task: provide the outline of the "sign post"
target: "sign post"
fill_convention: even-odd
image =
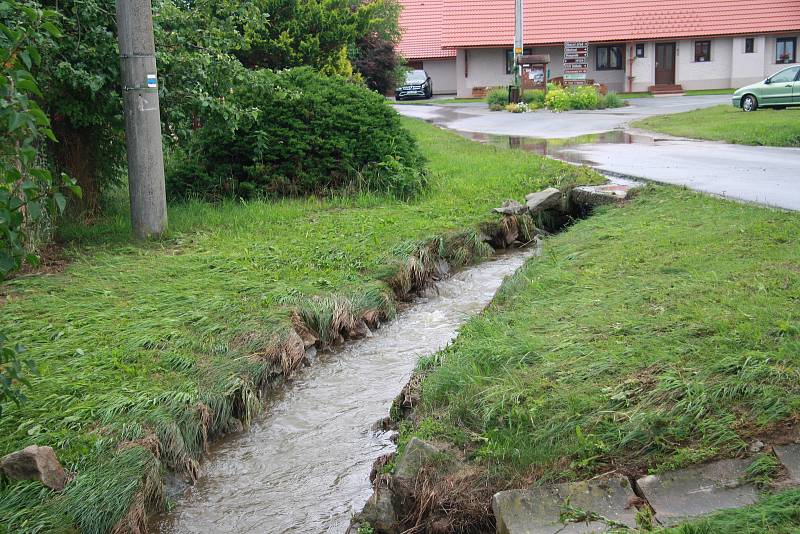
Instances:
[[[588,55],[588,42],[565,42],[564,47],[564,75],[563,77],[565,85],[586,85],[586,76],[588,69],[587,61]]]

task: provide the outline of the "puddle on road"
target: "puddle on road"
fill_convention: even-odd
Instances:
[[[470,140],[505,148],[519,149],[566,162],[593,166],[597,163],[586,158],[578,148],[583,145],[622,144],[656,144],[656,139],[643,135],[631,134],[621,130],[612,130],[612,131],[563,139],[548,139],[479,133],[475,132],[454,131]]]
[[[348,345],[336,354],[321,355],[314,365],[298,375],[273,398],[264,419],[254,424],[250,432],[234,436],[215,447],[201,479],[157,528],[162,533],[342,533],[347,529],[351,515],[362,508],[372,491],[368,478],[374,459],[395,449],[388,433],[372,430],[373,424],[387,415],[393,400],[408,380],[419,357],[433,353],[447,345],[455,336],[459,326],[489,303],[504,278],[517,270],[535,250],[500,255],[495,259],[467,269],[440,283],[371,337]]]

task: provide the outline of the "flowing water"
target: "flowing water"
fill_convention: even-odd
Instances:
[[[164,533],[340,533],[346,531],[351,515],[362,508],[371,493],[369,475],[374,459],[394,449],[389,433],[373,430],[374,423],[387,415],[393,400],[409,379],[418,358],[443,348],[454,338],[460,325],[488,304],[504,278],[517,270],[532,252],[499,255],[496,259],[460,272],[442,282],[370,337],[348,345],[334,354],[324,354],[272,399],[265,418],[253,425],[251,431],[225,440],[214,449],[200,481],[180,499],[177,506],[158,528]]]

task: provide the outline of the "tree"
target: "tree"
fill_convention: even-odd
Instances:
[[[50,38],[59,36],[59,31],[54,23],[56,16],[54,12],[22,5],[13,0],[2,0],[0,4],[0,280],[19,268],[24,260],[35,264],[37,260],[32,235],[35,225],[64,211],[67,197],[59,190],[64,185],[79,195],[81,190],[65,176],[55,180],[49,171],[37,165],[37,148],[45,138],[56,141],[48,117],[33,98],[42,95],[32,70],[41,63],[40,45]],[[25,399],[18,385],[27,383],[23,369],[36,372],[32,361],[20,361],[19,355],[24,351],[20,345],[9,346],[6,336],[0,331],[0,403],[11,401],[18,403]]]
[[[115,0],[41,0],[41,6],[50,7],[60,15],[59,21],[64,37],[47,45],[42,51],[42,70],[39,77],[44,95],[45,109],[52,118],[54,134],[61,142],[49,144],[50,151],[56,172],[64,172],[76,179],[83,192],[81,208],[90,214],[97,210],[102,190],[110,184],[120,184],[125,162],[124,123],[122,112],[118,48],[116,39]]]
[[[355,70],[362,75],[366,84],[369,88],[382,94],[386,94],[395,88],[398,77],[398,69],[400,65],[400,59],[394,48],[394,43],[381,38],[377,35],[373,34],[362,38],[357,44],[357,50],[354,65]]]

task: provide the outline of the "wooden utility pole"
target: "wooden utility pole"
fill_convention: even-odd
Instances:
[[[167,227],[167,214],[158,89],[153,31],[151,0],[117,0],[116,8],[121,65],[123,102],[126,130],[126,139],[132,228],[136,238],[143,239],[163,233]]]
[[[520,68],[518,62],[519,56],[523,54],[524,49],[523,34],[523,0],[515,0],[515,22],[514,45],[514,61],[515,85],[520,91]]]

